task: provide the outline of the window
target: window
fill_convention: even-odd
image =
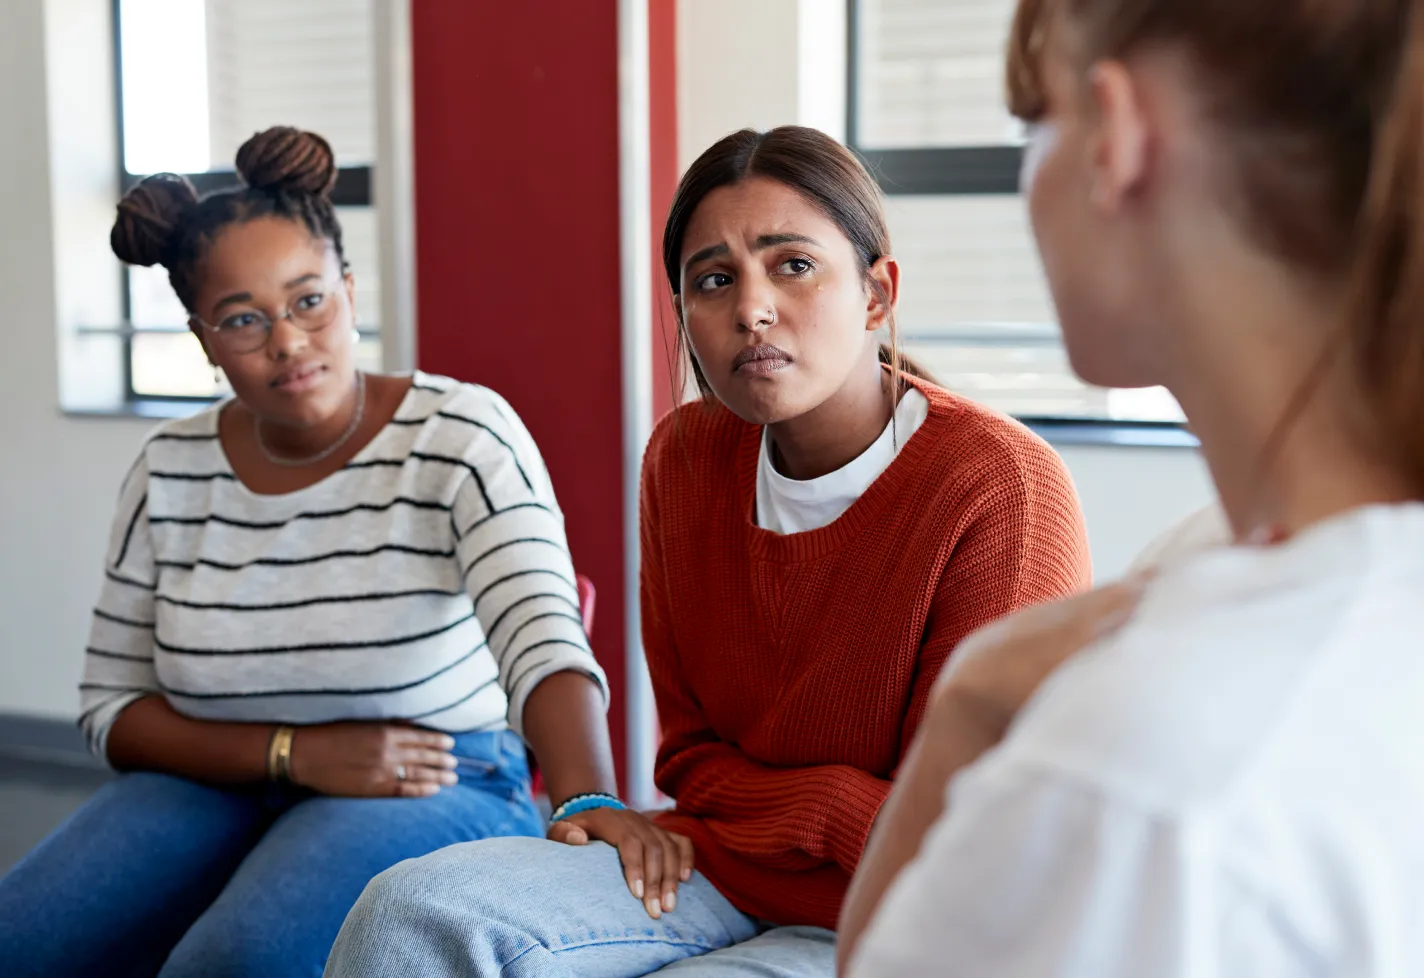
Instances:
[[[373,0],[114,0],[119,126],[119,169],[123,189],[154,171],[185,172],[201,192],[233,184],[232,160],[239,145],[255,132],[279,123],[319,132],[331,142],[341,168],[334,196],[347,254],[357,281],[358,362],[365,370],[380,368],[377,229],[370,188],[375,136]],[[128,269],[125,276],[124,375],[128,400],[207,399],[225,392],[186,325],[187,315],[174,295],[162,267]]]
[[[1025,419],[1174,424],[1183,420],[1178,406],[1165,390],[1107,390],[1083,385],[1068,365],[1018,189],[1022,129],[1004,108],[1003,57],[1016,0],[850,0],[849,142],[862,155],[886,192],[892,237],[908,283],[898,318],[906,353],[923,363],[948,387]]]

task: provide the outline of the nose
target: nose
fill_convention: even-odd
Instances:
[[[266,347],[269,357],[278,360],[292,358],[305,350],[310,343],[310,334],[296,325],[288,313],[272,321]]]
[[[761,332],[776,324],[777,318],[774,289],[764,277],[744,278],[740,284],[736,307],[737,324],[740,329],[755,333]]]

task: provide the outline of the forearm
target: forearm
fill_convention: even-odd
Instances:
[[[524,708],[524,733],[539,765],[550,800],[556,806],[569,797],[588,792],[618,793],[602,693],[598,685],[582,672],[566,671],[553,674],[540,682],[530,694]]]
[[[933,729],[927,726],[908,752],[894,786],[874,826],[861,863],[843,905],[838,932],[838,955],[841,973],[847,968],[856,946],[888,890],[903,868],[917,856],[927,832],[943,813],[945,790],[953,776],[993,746],[993,740],[985,735],[980,727],[963,721],[958,711],[935,711],[943,718]]]
[[[137,700],[118,715],[108,735],[107,752],[109,761],[116,769],[157,771],[215,784],[229,784],[259,782],[267,779],[267,750],[276,725],[199,721],[179,715],[163,697],[155,695]]]

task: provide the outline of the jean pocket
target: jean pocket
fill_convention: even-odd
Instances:
[[[512,801],[529,796],[530,776],[522,741],[510,730],[489,733],[458,735],[452,753],[456,760],[455,772],[461,784],[503,796]]]

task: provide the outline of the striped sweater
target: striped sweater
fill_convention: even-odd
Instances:
[[[175,710],[194,719],[308,724],[361,719],[401,719],[452,732],[510,727],[521,733],[523,705],[541,679],[565,669],[587,673],[608,690],[581,626],[575,577],[553,488],[535,443],[507,403],[488,389],[418,373],[392,421],[342,469],[311,487],[278,496],[253,494],[236,478],[217,437],[220,406],[160,427],[148,440],[123,485],[86,657],[80,723],[95,753],[105,755],[107,734],[120,711],[142,696],[162,693]]]

